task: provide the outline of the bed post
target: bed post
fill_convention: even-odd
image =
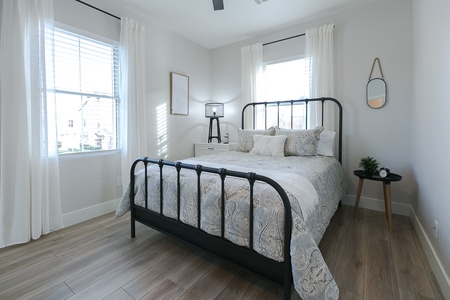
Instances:
[[[135,221],[133,217],[133,216],[131,216],[130,221],[131,219],[131,238],[135,238],[136,234],[135,236]],[[131,213],[132,215],[133,215],[133,213]]]
[[[131,238],[135,238],[136,234],[135,233],[135,215],[134,217],[135,209],[135,205],[134,201],[135,197],[134,189],[135,183],[135,169],[137,164],[142,161],[146,164],[145,161],[147,158],[141,159],[143,158],[139,158],[134,161],[130,170],[130,187],[129,185],[130,192],[129,190],[130,196],[130,210],[131,234]]]

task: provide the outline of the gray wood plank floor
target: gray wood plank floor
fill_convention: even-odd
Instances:
[[[108,214],[49,234],[29,243],[0,249],[0,299],[131,299],[282,299],[282,289],[275,284],[196,248],[164,235],[138,223],[136,239],[130,239],[128,217],[114,219],[113,214]],[[320,248],[340,288],[341,299],[444,299],[408,217],[393,215],[393,233],[387,231],[384,212],[359,209],[356,218],[352,217],[353,207],[343,206],[338,209],[320,244]],[[292,299],[299,299],[296,294]]]

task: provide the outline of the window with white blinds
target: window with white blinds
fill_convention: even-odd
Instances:
[[[58,152],[62,154],[67,153],[112,150],[120,148],[118,142],[119,106],[119,54],[117,46],[98,41],[60,29],[55,28],[53,44],[51,71],[54,79],[54,94],[56,98],[57,129],[58,135]]]

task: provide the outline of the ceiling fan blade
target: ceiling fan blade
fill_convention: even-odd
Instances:
[[[215,11],[219,10],[223,10],[224,9],[224,5],[223,0],[212,0],[214,8]]]

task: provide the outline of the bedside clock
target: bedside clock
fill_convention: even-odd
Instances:
[[[382,178],[386,178],[388,175],[389,177],[390,171],[388,168],[383,168],[385,167],[381,168],[380,168],[379,172],[379,176]]]

